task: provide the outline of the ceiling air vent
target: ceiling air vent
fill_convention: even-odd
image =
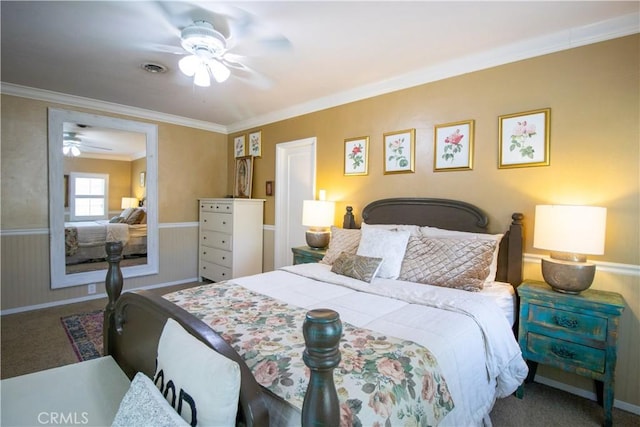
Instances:
[[[164,73],[167,71],[167,67],[163,65],[154,63],[143,63],[141,66],[144,70],[150,73]]]

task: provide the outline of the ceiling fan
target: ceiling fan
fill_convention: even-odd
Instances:
[[[201,2],[153,2],[158,6],[157,10],[171,33],[179,35],[181,48],[176,49],[177,46],[155,45],[156,50],[185,56],[179,60],[178,67],[182,73],[192,78],[195,85],[203,87],[209,87],[212,79],[221,84],[232,76],[260,87],[270,87],[271,81],[249,66],[249,58],[267,55],[289,50],[292,46],[287,38],[272,30],[255,16],[238,6],[225,3]]]
[[[74,157],[79,156],[82,152],[80,148],[87,148],[99,150],[112,151],[112,149],[107,147],[102,147],[91,145],[85,144],[77,132],[65,131],[63,134],[63,154],[67,156]]]

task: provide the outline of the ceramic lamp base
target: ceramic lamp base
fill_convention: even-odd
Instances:
[[[326,230],[320,230],[322,231],[314,230],[308,230],[305,235],[307,244],[310,248],[321,249],[325,248],[329,245],[330,237],[330,231]]]
[[[595,265],[587,262],[579,262],[551,259],[542,259],[542,274],[546,283],[550,285],[555,291],[564,293],[577,294],[589,288],[593,281],[595,274]]]

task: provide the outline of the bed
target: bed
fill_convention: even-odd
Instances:
[[[147,225],[145,219],[145,213],[143,208],[131,208],[125,210],[119,215],[109,220],[65,222],[65,259],[66,265],[72,265],[99,260],[104,261],[105,255],[105,242],[119,241],[123,242],[123,256],[145,256],[147,252]]]
[[[209,284],[156,298],[144,293],[120,295],[123,279],[118,267],[119,253],[110,254],[106,285],[110,300],[105,313],[105,348],[130,378],[138,370],[154,376],[157,338],[167,317],[177,317],[189,332],[240,364],[242,372],[240,423],[251,425],[268,425],[307,425],[490,425],[489,413],[496,399],[512,394],[526,377],[528,370],[513,334],[517,314],[514,288],[522,281],[522,214],[514,214],[508,231],[489,235],[487,216],[475,206],[463,202],[438,199],[395,198],[372,202],[362,211],[363,229],[334,228],[332,240],[324,263],[292,266],[266,273]],[[434,244],[449,253],[446,264],[455,265],[454,273],[424,272],[425,256],[429,258]],[[386,258],[373,256],[395,246],[405,244],[399,276],[393,274],[397,261],[385,265]],[[467,268],[456,262],[470,251],[483,260],[482,268]],[[364,241],[380,243],[362,250]],[[436,280],[440,286],[424,285],[425,280]],[[367,264],[378,262],[374,276]],[[442,260],[427,259],[428,263],[442,265]],[[394,245],[385,239],[394,234]],[[344,224],[355,223],[349,217]],[[489,280],[483,274],[496,275]],[[125,329],[133,332],[118,334]]]

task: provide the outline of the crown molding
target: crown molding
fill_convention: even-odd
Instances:
[[[83,108],[124,115],[137,118],[173,124],[220,133],[227,135],[228,133],[227,127],[219,124],[187,118],[139,108],[82,97],[51,91],[2,82],[0,86],[0,93],[8,95]]]
[[[414,71],[383,81],[355,88],[351,90],[316,99],[308,102],[232,124],[227,127],[229,134],[325,109],[436,81],[539,56],[635,34],[640,32],[640,12],[580,27],[570,29],[507,45]]]

